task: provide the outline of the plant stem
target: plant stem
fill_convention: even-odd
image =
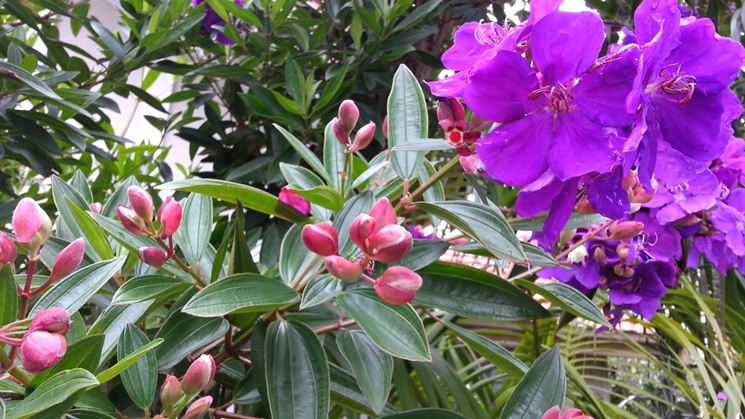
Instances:
[[[324,326],[314,329],[315,334],[320,334],[329,332],[337,330],[356,324],[356,321],[352,319],[344,321],[339,321],[336,323],[330,325]]]
[[[344,160],[343,169],[340,174],[341,186],[341,196],[345,198],[345,194],[348,174],[348,170],[350,159],[350,153],[348,149],[345,149],[344,154]]]
[[[403,197],[396,206],[395,209],[397,213],[401,211],[405,205],[409,203],[413,200],[418,197],[438,181],[454,167],[459,163],[459,157],[455,157],[443,165],[440,169],[427,179],[412,192],[407,197]]]
[[[36,269],[37,260],[33,259],[34,260],[30,260],[27,269],[27,274],[23,291],[20,295],[21,299],[20,307],[18,314],[18,319],[20,320],[25,318],[29,300],[30,296],[29,294],[31,289],[33,277]]]

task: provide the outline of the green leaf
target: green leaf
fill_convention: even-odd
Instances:
[[[154,400],[158,383],[157,362],[154,351],[148,351],[145,355],[121,373],[121,379],[125,389],[133,402],[139,407],[144,409],[150,406]],[[145,346],[151,342],[144,333],[134,325],[129,324],[122,333],[120,342],[117,349],[117,358],[120,362],[130,355],[137,352],[137,349]]]
[[[392,161],[393,169],[400,178],[409,179],[413,177],[421,163],[424,152],[396,152],[397,148],[427,138],[428,118],[425,99],[420,85],[416,78],[404,64],[400,65],[393,78],[391,91],[387,101],[388,121],[388,146],[392,153]]]
[[[449,242],[438,240],[426,240],[415,239],[413,247],[411,251],[406,256],[396,263],[396,265],[405,266],[415,271],[423,268],[435,262],[447,251],[450,246]]]
[[[266,363],[266,376],[268,399],[272,417],[279,418],[310,418],[323,419],[327,418],[330,402],[330,381],[328,364],[323,346],[314,332],[304,324],[293,320],[273,322],[267,330],[265,351]]]
[[[301,311],[302,310],[322,304],[330,300],[342,291],[343,287],[342,281],[328,274],[323,274],[312,279],[304,289],[300,306]]]
[[[333,126],[338,119],[334,117],[326,126],[324,130],[323,159],[323,163],[327,174],[330,180],[328,184],[337,190],[341,190],[342,182],[341,174],[344,170],[344,163],[346,152],[345,147],[337,140],[333,130]]]
[[[552,267],[559,266],[559,263],[550,255],[541,248],[535,245],[529,243],[523,242],[522,245],[528,259],[529,265],[533,266],[548,267]]]
[[[86,241],[86,247],[92,248],[93,253],[92,258],[97,261],[112,259],[114,255],[110,244],[102,230],[95,220],[90,216],[88,212],[74,205],[68,199],[69,208],[74,219],[82,233]]]
[[[413,303],[441,309],[453,314],[471,317],[494,320],[518,320],[544,318],[548,316],[548,312],[538,303],[515,286],[497,276],[479,269],[459,264],[437,262],[419,271],[423,279],[423,283],[421,288],[417,293]]]
[[[32,316],[44,309],[52,307],[60,307],[65,309],[71,313],[78,310],[122,267],[125,261],[125,257],[119,257],[111,260],[94,263],[76,271],[72,274],[53,285],[37,302],[32,309],[29,316]]]
[[[63,100],[57,93],[56,93],[42,80],[17,65],[4,61],[0,61],[0,68],[12,71],[16,78],[40,94],[51,99]]]
[[[108,198],[105,202],[101,211],[101,215],[105,217],[114,217],[116,213],[117,206],[126,204],[128,199],[127,195],[127,191],[130,186],[139,184],[137,180],[134,176],[130,176],[122,182],[112,194]]]
[[[45,382],[38,388],[32,392],[29,396],[13,406],[12,410],[8,412],[7,419],[12,419],[29,418],[66,401],[77,392],[90,389],[99,385],[97,379],[89,372],[83,369],[70,369],[72,370],[63,371],[55,375]]]
[[[612,327],[600,309],[586,296],[576,289],[568,285],[560,283],[550,283],[540,286],[523,279],[519,279],[516,284],[542,296],[551,302],[559,306],[567,312],[605,326]]]
[[[225,334],[229,327],[229,323],[221,318],[208,319],[191,316],[183,313],[179,310],[172,313],[162,325],[156,336],[163,339],[163,343],[156,351],[160,371],[167,370],[183,360],[195,350],[212,342]]]
[[[60,372],[76,368],[81,368],[93,373],[98,368],[104,341],[104,335],[94,335],[85,337],[69,346],[62,359],[59,363],[50,369],[36,374],[31,383],[30,388],[37,388],[51,377]]]
[[[288,230],[281,243],[279,259],[279,273],[285,284],[293,286],[303,281],[307,281],[313,275],[323,266],[323,258],[309,251],[302,242],[301,236],[302,226],[296,225]]]
[[[416,7],[413,12],[407,14],[405,18],[400,21],[393,29],[393,33],[404,31],[409,28],[423,21],[432,13],[436,10],[441,3],[441,0],[431,0]]]
[[[382,351],[373,343],[365,332],[358,330],[351,331],[345,330],[338,334],[336,341],[340,351],[351,367],[361,391],[365,395],[375,413],[380,413],[385,406],[390,390],[393,371],[393,361],[389,354]]]
[[[404,144],[397,145],[394,151],[399,151],[420,152],[427,151],[446,150],[450,150],[454,149],[454,146],[444,140],[440,139],[436,139],[420,138],[418,141]]]
[[[432,408],[425,408],[421,409],[416,409],[407,411],[384,416],[380,419],[465,419],[464,417],[456,413],[444,409]]]
[[[163,339],[157,338],[156,339],[140,347],[140,348],[121,359],[114,365],[98,374],[95,378],[102,384],[108,382],[119,375],[131,366],[138,362],[139,359],[146,355],[152,350],[163,342]]]
[[[296,302],[298,297],[295,291],[281,282],[269,279],[256,274],[245,273],[230,276],[213,283],[201,290],[189,300],[183,308],[182,312],[199,317],[217,317],[232,313],[243,313],[264,311]]]
[[[566,377],[558,346],[540,355],[518,384],[502,410],[500,419],[527,418],[539,418],[552,407],[558,405],[563,405],[566,392]]]
[[[166,183],[157,187],[159,189],[195,192],[220,200],[231,203],[240,203],[243,207],[267,214],[292,222],[300,223],[309,222],[308,218],[297,212],[292,208],[281,203],[278,198],[262,190],[245,185],[216,179],[188,179]]]
[[[111,305],[128,304],[160,298],[166,295],[177,295],[190,288],[193,284],[178,279],[157,275],[146,275],[133,278],[124,283],[116,292],[113,297]]]
[[[277,124],[272,124],[284,137],[296,151],[305,162],[319,175],[323,178],[326,183],[331,183],[328,175],[322,163],[303,142],[298,139],[292,134]]]
[[[83,209],[87,209],[88,204],[82,196],[72,187],[57,176],[52,176],[52,195],[61,218],[64,222],[64,226],[68,229],[71,234],[70,239],[75,239],[79,237],[86,237],[86,254],[96,261],[111,259],[113,255],[108,243],[99,228],[92,222]],[[76,216],[73,207],[75,207],[84,214]]]
[[[180,227],[174,235],[174,239],[178,246],[184,254],[189,264],[193,266],[197,266],[205,250],[209,244],[210,236],[212,232],[212,219],[213,215],[212,206],[212,200],[208,197],[204,195],[192,193],[185,201],[182,201],[183,209],[182,222]]]
[[[16,320],[17,318],[19,307],[19,299],[14,278],[14,276],[11,264],[6,264],[0,271],[0,300],[2,303],[0,306],[0,325],[5,325]]]
[[[234,220],[232,228],[232,244],[228,270],[230,274],[247,273],[259,273],[258,268],[253,259],[245,234],[245,226],[244,213],[240,204],[234,213]],[[213,265],[213,270],[216,268]]]
[[[136,323],[142,317],[149,307],[152,301],[145,301],[126,305],[109,306],[100,316],[90,328],[88,335],[101,334],[105,336],[101,357],[101,365],[108,359],[119,342],[122,333],[129,324]]]
[[[420,202],[416,203],[418,208],[428,213],[441,218],[473,239],[481,244],[495,256],[513,261],[525,262],[527,257],[520,242],[517,238],[512,228],[500,211],[490,206],[468,201],[448,201],[432,203]]]
[[[573,213],[562,231],[566,231],[588,226],[603,223],[609,219],[599,214],[585,214]],[[516,230],[533,231],[541,231],[546,220],[546,216],[538,216],[538,217],[516,220],[511,223],[512,227]]]
[[[333,211],[339,211],[342,207],[344,203],[344,199],[341,194],[331,187],[323,185],[306,189],[302,188],[297,185],[288,185],[288,188],[298,193],[298,194],[312,203],[332,210]]]
[[[445,325],[456,335],[470,347],[491,363],[516,377],[522,377],[528,368],[523,362],[518,359],[508,350],[490,339],[451,323],[445,322]]]
[[[352,222],[355,217],[362,213],[370,210],[374,203],[374,197],[372,191],[366,191],[349,199],[342,209],[335,217],[333,224],[338,232],[348,232]],[[339,253],[341,256],[348,257],[355,253],[357,249],[347,234],[341,233],[339,239]]]
[[[386,352],[396,357],[416,361],[430,361],[431,357],[426,337],[421,319],[410,305],[390,305],[380,300],[372,289],[356,289],[340,294],[335,300],[364,330],[376,345]]]
[[[97,222],[102,229],[120,244],[134,254],[137,254],[139,248],[144,247],[160,247],[160,245],[154,240],[152,238],[135,235],[124,228],[120,222],[96,213],[89,213],[93,219]]]

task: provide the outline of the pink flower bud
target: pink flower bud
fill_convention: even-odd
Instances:
[[[612,240],[627,240],[632,238],[636,236],[641,233],[644,229],[644,223],[637,221],[624,221],[626,222],[621,222],[614,225],[609,229],[610,233],[609,238]]]
[[[21,359],[24,368],[28,371],[34,373],[40,372],[49,369],[58,363],[62,358],[66,351],[67,346],[65,336],[61,334],[38,330],[25,335],[20,347]]]
[[[160,397],[161,402],[164,407],[169,408],[175,405],[179,400],[182,397],[183,393],[180,381],[176,377],[168,374],[161,388]]]
[[[141,261],[148,265],[155,267],[159,267],[165,264],[168,259],[168,255],[161,249],[156,247],[142,247],[138,249],[139,257]]]
[[[570,409],[562,414],[561,411],[560,406],[555,406],[545,412],[541,419],[592,419],[592,418],[584,414],[581,410],[577,409]]]
[[[32,254],[36,254],[41,247],[45,244],[51,232],[52,224],[48,216],[41,208],[36,201],[30,198],[24,198],[20,200],[15,209],[12,218],[12,224],[17,241],[21,244],[27,247]]]
[[[391,224],[397,224],[397,217],[394,208],[386,196],[378,200],[373,206],[369,212],[369,215],[374,218],[377,224],[377,228],[379,229]]]
[[[216,364],[214,358],[208,354],[203,354],[192,363],[181,380],[181,386],[183,391],[188,395],[193,395],[198,393],[207,387],[207,386],[214,377],[216,372]]]
[[[283,186],[277,198],[284,204],[291,207],[298,212],[306,216],[310,214],[311,209],[311,205],[309,201],[304,198],[294,191],[289,189]]]
[[[13,241],[10,237],[5,234],[0,232],[0,269],[7,264],[13,263],[17,255],[16,247]]]
[[[351,152],[355,152],[364,149],[369,146],[373,139],[375,135],[376,125],[374,122],[370,122],[359,129],[355,135],[354,141],[351,146],[350,149]]]
[[[85,250],[85,240],[82,238],[78,238],[65,247],[58,255],[55,261],[51,272],[49,278],[50,281],[54,281],[65,277],[77,269],[83,258]]]
[[[366,242],[370,235],[377,231],[377,222],[373,217],[367,214],[361,214],[354,218],[351,224],[349,232],[350,238],[363,252],[368,253],[368,250]]]
[[[357,107],[354,101],[350,100],[344,100],[340,105],[338,111],[338,117],[341,124],[345,131],[349,133],[353,130],[356,125],[360,115],[359,109]]]
[[[136,235],[141,236],[148,236],[144,220],[135,213],[131,208],[123,206],[119,206],[117,209],[117,213],[122,224],[127,230]]]
[[[471,154],[467,156],[460,155],[459,161],[464,171],[465,172],[470,174],[479,175],[483,174],[485,170],[485,166],[484,165],[477,154]]]
[[[436,110],[438,121],[442,124],[443,121],[447,121],[451,124],[454,119],[454,115],[449,102],[447,99],[442,99],[438,101]],[[444,126],[443,128],[447,130]]]
[[[196,400],[187,409],[182,419],[198,419],[204,417],[208,412],[213,400],[211,396],[206,396]]]
[[[381,229],[370,237],[367,242],[369,255],[375,260],[385,263],[392,263],[398,261],[411,251],[413,244],[413,237],[411,233],[401,226],[395,224],[386,226]]]
[[[309,250],[321,256],[328,256],[337,254],[339,249],[338,238],[338,234],[336,230],[332,225],[325,223],[317,223],[319,224],[308,225],[304,226],[301,235],[302,241]]]
[[[45,309],[35,315],[26,334],[29,334],[36,331],[43,331],[51,333],[56,333],[64,335],[68,332],[71,321],[68,311],[62,308],[55,307],[51,308]]]
[[[332,255],[325,258],[325,265],[328,272],[335,277],[350,282],[358,280],[362,273],[362,268],[359,263],[352,262],[341,256]]]
[[[394,266],[387,269],[378,279],[374,285],[375,291],[382,300],[390,304],[400,305],[410,303],[414,298],[416,293],[422,284],[422,278],[411,269],[401,266]]]
[[[388,115],[386,115],[383,120],[382,125],[382,130],[383,134],[386,139],[388,138],[388,131],[389,127],[388,120]]]
[[[94,202],[90,204],[89,205],[89,210],[94,213],[99,214],[102,212],[102,204],[98,202]]]
[[[154,211],[152,198],[150,194],[140,187],[136,185],[133,185],[128,188],[127,193],[131,207],[139,217],[148,222],[152,220]]]
[[[180,203],[169,196],[162,204],[158,212],[158,220],[161,225],[161,238],[168,238],[173,236],[180,226],[182,218],[182,208]]]
[[[348,146],[350,141],[349,133],[345,129],[342,122],[339,120],[337,120],[332,127],[336,138],[338,142],[344,146]]]

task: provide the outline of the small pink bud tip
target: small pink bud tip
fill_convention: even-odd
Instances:
[[[331,224],[323,223],[317,223],[319,224],[308,225],[304,226],[301,235],[302,241],[309,250],[321,256],[328,256],[337,254],[339,249],[338,238],[338,234],[336,230]]]
[[[181,380],[182,391],[188,395],[194,395],[205,389],[210,382],[214,378],[216,371],[216,364],[214,358],[208,354],[203,354],[192,363]]]
[[[188,407],[182,419],[199,419],[205,416],[208,412],[213,400],[211,396],[204,396],[206,397],[199,398]]]
[[[68,311],[62,308],[52,307],[41,311],[34,316],[27,332],[27,335],[36,331],[42,331],[64,335],[68,332],[71,321]]]
[[[182,397],[183,393],[182,387],[180,381],[176,377],[172,375],[168,375],[165,380],[161,388],[160,397],[161,402],[164,407],[168,408],[174,406],[179,400]]]
[[[348,146],[350,141],[349,133],[345,129],[342,122],[339,120],[337,120],[332,127],[336,138],[338,142],[344,146]]]
[[[541,419],[592,419],[591,417],[586,415],[579,409],[574,408],[568,410],[562,414],[559,406],[555,406],[545,412]]]
[[[58,363],[65,354],[67,347],[65,336],[61,334],[38,330],[25,335],[20,347],[22,365],[28,372],[37,373],[49,369]]]
[[[55,261],[48,280],[54,281],[65,277],[77,269],[83,258],[85,250],[85,240],[82,238],[78,238],[65,247],[58,255]]]
[[[362,273],[362,268],[359,263],[352,262],[343,257],[335,255],[325,257],[325,265],[328,272],[335,277],[350,282],[355,281],[359,279]]]
[[[350,238],[364,253],[368,253],[367,240],[373,233],[377,231],[377,222],[373,217],[367,214],[361,214],[354,218],[351,224],[349,232]]]
[[[413,237],[411,233],[403,227],[395,224],[386,226],[379,230],[368,239],[367,243],[369,254],[374,260],[385,263],[390,263],[397,262],[411,251],[413,244]]]
[[[485,170],[485,166],[484,165],[477,154],[471,154],[467,156],[460,155],[459,161],[464,171],[465,172],[470,174],[479,175],[483,174]]]
[[[374,285],[375,291],[382,300],[390,304],[398,305],[402,304],[406,304],[412,301],[422,284],[422,278],[412,270],[408,268],[400,266],[394,266],[387,269],[378,279]]]
[[[644,229],[644,223],[637,221],[624,221],[626,222],[621,222],[614,225],[609,229],[610,233],[609,238],[612,240],[627,240],[632,238],[636,236],[641,233]]]
[[[344,100],[340,105],[338,111],[338,117],[341,124],[345,131],[349,133],[353,130],[356,125],[360,115],[359,109],[357,107],[354,101],[350,100]]]
[[[0,270],[4,265],[13,263],[17,255],[16,247],[13,241],[10,237],[5,234],[0,232]]]
[[[142,247],[138,249],[139,257],[141,261],[148,265],[155,267],[159,267],[165,264],[168,259],[168,255],[161,249],[156,247]]]
[[[102,212],[103,207],[101,203],[97,202],[92,202],[94,203],[89,204],[89,210],[94,213],[99,214]]]
[[[127,192],[131,208],[133,209],[138,216],[147,222],[152,220],[154,208],[153,207],[153,201],[151,196],[147,191],[136,185],[134,185],[129,187]]]
[[[304,198],[294,191],[283,186],[277,198],[284,204],[291,207],[298,212],[306,216],[310,214],[311,209],[311,205],[309,201]]]
[[[122,224],[127,230],[136,235],[141,236],[148,236],[144,220],[135,213],[133,209],[123,206],[119,206],[117,209],[117,214]]]
[[[374,122],[370,122],[358,130],[355,136],[354,141],[350,147],[350,151],[354,152],[362,150],[369,146],[373,139],[375,135],[376,125]]]
[[[178,229],[182,220],[182,208],[180,203],[171,197],[167,197],[161,206],[158,212],[158,219],[161,225],[161,238],[167,238],[172,237]]]
[[[386,115],[383,120],[382,125],[382,130],[383,134],[386,139],[388,138],[388,131],[389,127],[388,120],[388,115]]]
[[[15,209],[12,218],[12,225],[17,241],[25,246],[34,254],[46,242],[51,232],[52,224],[48,216],[41,208],[36,201],[30,198],[24,198],[20,200]]]
[[[377,224],[377,228],[379,229],[391,224],[397,224],[398,222],[395,210],[388,198],[384,197],[378,200],[373,206],[369,212],[369,215],[374,218]]]

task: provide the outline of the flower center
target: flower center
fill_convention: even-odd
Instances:
[[[490,22],[488,23],[480,23],[474,33],[475,38],[479,44],[489,46],[496,46],[500,44],[504,38],[507,32],[507,29],[500,26],[494,22]]]
[[[681,74],[680,66],[676,63],[665,66],[659,71],[659,78],[657,82],[653,83],[650,87],[653,91],[660,90],[665,94],[674,98],[680,104],[688,103],[691,99],[695,91],[696,83],[696,77],[691,75]]]
[[[574,107],[570,104],[573,98],[570,89],[560,84],[549,86],[545,86],[535,90],[529,96],[529,100],[534,100],[543,95],[547,99],[549,107],[556,112],[569,112],[574,110]]]
[[[666,189],[673,195],[676,201],[682,200],[686,198],[686,193],[690,188],[689,184],[685,182],[673,185],[666,185]]]

